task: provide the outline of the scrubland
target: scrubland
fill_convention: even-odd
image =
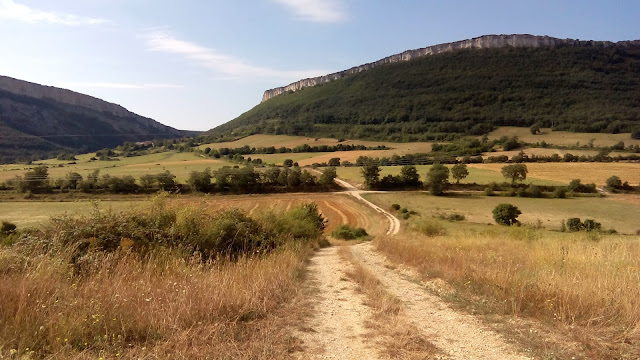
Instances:
[[[94,359],[99,358],[194,358],[207,354],[212,358],[284,358],[295,344],[287,335],[287,329],[301,312],[297,302],[305,260],[321,238],[322,220],[313,205],[295,207],[283,214],[265,213],[257,217],[250,217],[238,210],[210,213],[203,207],[185,206],[173,207],[156,200],[151,208],[119,213],[97,211],[79,218],[58,217],[40,229],[24,232],[15,244],[0,248],[0,356],[22,358]]]
[[[503,314],[538,320],[569,337],[585,348],[588,358],[637,358],[640,354],[640,239],[636,236],[601,235],[583,232],[569,234],[538,230],[525,226],[521,227],[448,225],[436,220],[422,220],[422,230],[436,228],[441,231],[427,231],[431,236],[411,232],[392,237],[379,237],[375,243],[377,249],[393,261],[413,267],[426,279],[441,278],[455,287],[458,301],[481,313]]]

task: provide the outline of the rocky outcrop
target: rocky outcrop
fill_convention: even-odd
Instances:
[[[510,47],[528,47],[533,48],[563,46],[592,46],[599,47],[640,45],[640,40],[614,42],[555,38],[547,36],[537,36],[525,34],[515,34],[513,35],[487,35],[471,39],[436,45],[414,50],[410,50],[384,58],[375,62],[358,66],[342,71],[322,76],[304,79],[285,86],[272,89],[265,91],[262,100],[264,102],[285,92],[291,92],[329,82],[354,74],[369,70],[385,64],[408,61],[414,58],[444,53],[464,49],[480,49]]]

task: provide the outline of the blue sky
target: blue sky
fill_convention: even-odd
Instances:
[[[232,119],[259,103],[264,90],[288,84],[301,78],[338,71],[406,50],[488,34],[526,33],[567,38],[620,41],[640,38],[640,1],[519,1],[319,0],[173,1],[151,0],[0,0],[0,74],[38,83],[66,88],[117,103],[135,112],[180,129],[206,130]]]

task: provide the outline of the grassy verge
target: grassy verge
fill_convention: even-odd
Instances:
[[[539,320],[566,335],[583,346],[591,358],[636,358],[640,356],[640,334],[637,329],[640,319],[640,240],[636,237],[606,236],[597,241],[584,233],[564,234],[533,230],[525,227],[509,228],[494,226],[486,228],[457,226],[448,230],[448,235],[430,237],[413,233],[394,237],[379,238],[376,242],[377,248],[392,260],[414,267],[425,277],[444,279],[455,287],[459,295],[477,304],[489,302],[485,310],[490,313],[507,314]],[[477,295],[486,300],[479,303]]]
[[[153,211],[95,215],[71,219],[55,219],[41,230],[24,233],[20,242],[0,250],[0,357],[77,359],[116,358],[197,358],[209,353],[214,358],[287,358],[294,343],[287,330],[297,319],[301,311],[298,299],[305,261],[322,230],[302,207],[283,214],[266,214],[261,218],[246,218],[241,222],[229,217],[238,212],[206,215],[203,208],[157,209]]]
[[[387,292],[377,278],[356,261],[348,247],[342,246],[339,250],[339,255],[352,264],[353,270],[345,274],[358,285],[358,290],[365,294],[367,298],[367,303],[374,311],[373,320],[367,323],[367,327],[384,339],[382,344],[384,356],[395,359],[424,359],[435,358],[440,352],[432,343],[420,336],[420,332],[403,318],[401,301]]]

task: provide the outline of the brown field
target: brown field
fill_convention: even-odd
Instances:
[[[348,224],[355,227],[363,227],[371,234],[375,235],[385,232],[388,225],[386,218],[371,209],[365,205],[358,202],[347,194],[336,193],[330,194],[321,194],[305,193],[303,194],[282,194],[260,195],[218,196],[206,197],[200,200],[205,203],[208,208],[217,209],[237,208],[245,210],[250,214],[267,210],[281,211],[289,209],[293,206],[314,201],[317,205],[320,211],[328,220],[325,232],[329,233],[338,226],[342,224]],[[195,199],[176,200],[177,201],[193,202]]]
[[[622,141],[627,145],[640,145],[640,140],[631,139],[630,133],[613,134],[597,133],[577,133],[561,131],[553,131],[547,128],[541,129],[542,134],[536,135],[531,134],[528,127],[499,127],[488,135],[490,140],[497,139],[503,136],[517,136],[519,139],[528,143],[534,143],[544,141],[550,144],[557,145],[575,145],[578,141],[582,145],[586,145],[592,139],[594,139],[594,146],[599,147],[610,146]]]
[[[640,164],[636,163],[527,163],[528,173],[528,177],[563,182],[568,184],[573,179],[581,179],[582,183],[594,183],[598,186],[604,186],[607,178],[614,175],[618,176],[624,181],[628,181],[633,186],[637,186],[640,181]],[[486,169],[500,172],[502,167],[506,164],[470,164],[469,167],[480,169]]]

